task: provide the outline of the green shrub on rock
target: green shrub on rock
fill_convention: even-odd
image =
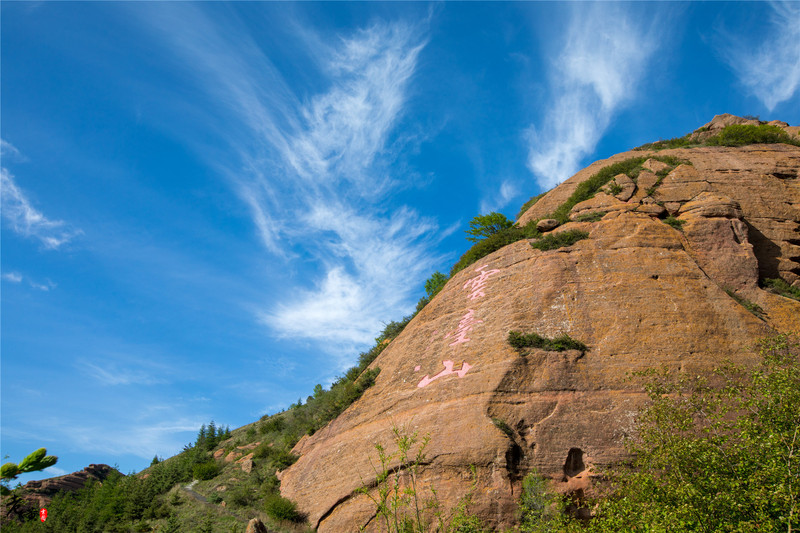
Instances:
[[[275,520],[282,520],[296,522],[300,522],[304,519],[297,510],[296,504],[292,501],[277,494],[270,494],[265,499],[265,511],[268,516]]]

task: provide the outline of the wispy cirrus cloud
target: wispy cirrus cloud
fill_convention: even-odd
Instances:
[[[658,47],[660,36],[654,22],[646,26],[622,5],[599,2],[591,4],[571,4],[570,20],[558,53],[554,57],[548,76],[551,96],[541,126],[533,126],[526,132],[529,145],[528,166],[542,187],[550,188],[563,181],[579,170],[582,159],[593,151],[616,113],[636,96],[639,84],[647,70],[649,60]],[[661,18],[652,14],[647,20],[656,21]]]
[[[280,336],[318,340],[328,351],[343,351],[370,340],[381,327],[381,321],[410,310],[414,283],[429,273],[438,259],[429,253],[437,225],[402,206],[387,207],[397,186],[404,186],[392,172],[393,145],[404,142],[395,129],[406,108],[409,86],[425,43],[419,27],[402,22],[376,23],[346,35],[322,39],[307,27],[297,32],[297,48],[306,50],[319,87],[325,88],[304,97],[300,87],[292,86],[248,37],[247,32],[222,32],[198,11],[193,30],[177,35],[176,45],[205,69],[202,80],[207,90],[227,105],[236,124],[240,124],[257,141],[236,147],[241,161],[223,169],[250,210],[252,220],[266,249],[277,256],[292,257],[296,246],[318,266],[316,276],[285,294],[282,300],[256,312],[258,319]],[[202,40],[192,32],[202,27]]]
[[[4,166],[0,171],[0,188],[2,192],[2,214],[13,231],[25,237],[38,239],[46,249],[58,249],[81,232],[71,228],[64,222],[59,220],[51,220],[33,206],[25,193],[15,182],[14,177]],[[12,145],[2,139],[2,155],[20,156],[19,151]]]
[[[43,282],[36,281],[27,276],[15,271],[2,273],[2,279],[9,282],[17,284],[27,281],[27,284],[34,289],[47,292],[57,287],[57,284],[49,279],[47,279]]]
[[[800,90],[800,5],[796,2],[771,2],[770,26],[769,31],[763,33],[763,38],[759,43],[740,32],[733,34],[720,30],[717,36],[717,49],[743,85],[771,111],[780,103],[790,100]]]

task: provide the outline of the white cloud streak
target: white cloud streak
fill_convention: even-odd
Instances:
[[[722,32],[718,34],[718,49],[741,83],[771,111],[779,104],[789,100],[797,93],[800,86],[800,5],[796,2],[771,2],[770,29],[763,33],[765,39],[760,43],[756,43],[737,32],[735,35]]]
[[[35,289],[46,292],[57,287],[57,284],[48,279],[46,279],[44,283],[37,282],[18,272],[10,272],[2,274],[2,279],[12,283],[18,284],[26,279],[29,286]]]
[[[592,152],[608,127],[615,113],[636,96],[637,88],[647,69],[648,61],[657,47],[660,37],[654,26],[645,27],[637,23],[632,15],[621,5],[600,2],[592,4],[571,4],[571,17],[560,51],[556,56],[549,76],[551,98],[541,126],[532,126],[526,134],[530,144],[528,166],[542,187],[551,188],[578,171],[583,158]],[[651,13],[650,20],[660,20],[658,16]]]
[[[411,310],[410,293],[439,260],[428,253],[436,233],[436,224],[405,208],[387,209],[394,188],[400,185],[390,171],[392,135],[405,106],[408,87],[425,42],[414,27],[401,23],[377,24],[334,40],[332,47],[306,29],[296,32],[321,77],[322,91],[308,97],[298,97],[270,61],[243,32],[221,32],[198,12],[189,32],[178,33],[176,44],[206,70],[201,79],[217,100],[226,102],[257,142],[239,150],[242,166],[225,170],[252,214],[252,220],[267,251],[291,259],[297,246],[313,258],[320,271],[317,278],[290,292],[282,302],[259,310],[256,317],[280,336],[318,341],[325,350],[353,355],[352,346],[369,342],[381,328],[381,322]],[[241,50],[248,51],[244,62]],[[202,40],[194,32],[202,30]]]
[[[164,384],[169,382],[168,377],[174,374],[174,370],[145,358],[105,354],[101,361],[93,361],[81,360],[77,362],[77,367],[83,375],[87,375],[105,386],[130,385],[149,385]]]
[[[482,199],[480,207],[480,213],[487,213],[497,211],[508,205],[509,202],[519,194],[519,190],[517,185],[505,179],[494,197]]]
[[[2,275],[2,279],[13,283],[19,283],[23,280],[23,276],[17,272],[9,272],[7,273],[3,273]]]
[[[23,191],[16,185],[13,175],[5,168],[0,168],[0,184],[2,200],[2,215],[15,232],[25,237],[38,239],[46,249],[57,249],[68,242],[81,232],[68,227],[65,222],[58,220],[50,220],[33,206]]]

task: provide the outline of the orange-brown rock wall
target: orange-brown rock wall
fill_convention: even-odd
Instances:
[[[726,360],[755,361],[754,341],[775,329],[790,330],[800,325],[800,303],[758,289],[758,277],[798,276],[798,179],[789,175],[800,166],[800,148],[775,145],[738,148],[702,148],[661,152],[691,161],[674,169],[652,195],[659,202],[670,201],[685,231],[668,226],[654,214],[616,209],[595,223],[570,223],[554,231],[578,227],[589,230],[589,237],[567,248],[542,252],[522,241],[509,245],[456,275],[373,363],[382,369],[373,387],[335,421],[302,442],[300,459],[282,474],[281,493],[297,502],[320,532],[356,531],[361,526],[378,530],[374,503],[357,489],[375,484],[378,442],[392,452],[392,427],[431,437],[418,478],[418,491],[433,489],[448,510],[475,485],[472,509],[494,528],[512,525],[522,477],[534,467],[564,492],[586,490],[598,468],[625,457],[622,437],[632,429],[635,412],[645,399],[639,382],[629,379],[631,371],[662,366],[686,372],[704,372]],[[506,342],[510,329],[553,337],[565,333],[589,346],[589,351],[546,352],[538,349],[520,353]],[[521,224],[550,212],[606,161],[589,167],[544,197],[521,218]],[[764,320],[755,316],[724,292],[729,287],[764,307]],[[643,154],[635,152],[613,157],[614,161]]]

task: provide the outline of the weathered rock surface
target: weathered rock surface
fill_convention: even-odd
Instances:
[[[512,526],[522,477],[534,467],[549,478],[563,492],[591,491],[591,480],[599,468],[626,457],[621,438],[631,430],[635,411],[646,399],[639,382],[628,380],[629,372],[658,366],[685,372],[705,372],[727,359],[746,363],[755,360],[754,341],[770,332],[796,330],[800,320],[800,302],[759,290],[758,278],[781,277],[790,282],[800,279],[800,188],[796,177],[800,162],[800,148],[786,145],[760,145],[737,148],[714,147],[663,151],[657,155],[673,155],[689,162],[672,170],[652,194],[652,203],[624,202],[603,192],[575,206],[570,217],[601,211],[608,212],[600,221],[563,224],[555,232],[581,227],[590,236],[569,247],[543,252],[532,248],[526,240],[511,244],[455,275],[373,363],[382,369],[374,386],[338,418],[294,448],[300,459],[281,474],[281,489],[321,532],[375,530],[375,505],[357,489],[375,483],[376,442],[393,452],[392,427],[430,436],[426,459],[419,472],[418,487],[434,487],[446,509],[451,509],[473,484],[469,466],[474,464],[477,487],[471,509],[493,527]],[[608,164],[648,153],[627,152],[589,166],[543,197],[517,223],[544,218],[569,197],[577,185]],[[515,351],[506,341],[510,329],[553,337],[565,333],[589,346],[588,352]],[[764,308],[764,320],[753,315],[726,293],[725,287],[745,296]],[[660,220],[665,208],[685,222],[681,232]],[[641,212],[647,205],[660,208],[660,212]],[[664,168],[650,163],[653,175]]]

